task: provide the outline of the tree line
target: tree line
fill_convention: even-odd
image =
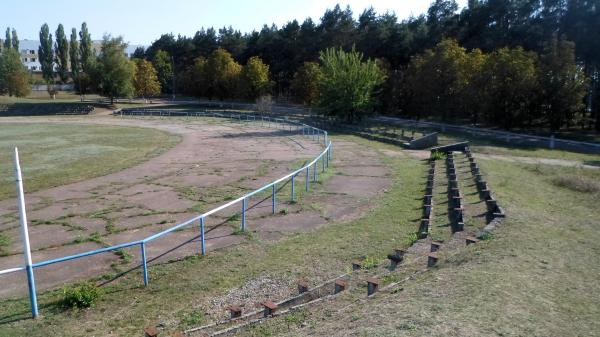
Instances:
[[[525,53],[535,59],[529,68],[535,73],[530,80],[537,83],[536,96],[547,90],[556,90],[563,79],[540,74],[549,66],[542,55],[549,55],[549,48],[556,37],[558,49],[573,50],[574,61],[561,69],[577,67],[587,79],[584,86],[577,85],[575,89],[562,85],[563,89],[572,92],[571,100],[585,103],[572,105],[567,111],[560,111],[560,105],[565,103],[542,101],[520,101],[517,97],[500,103],[518,117],[518,121],[509,123],[495,107],[499,103],[490,101],[490,87],[472,95],[480,95],[486,105],[473,120],[508,127],[517,127],[525,124],[550,126],[550,124],[595,126],[600,131],[600,40],[595,37],[600,30],[599,0],[469,0],[468,6],[460,10],[454,0],[434,0],[425,14],[399,21],[394,13],[378,14],[373,8],[365,9],[355,21],[351,8],[337,6],[326,10],[318,23],[309,18],[301,22],[293,20],[281,26],[265,25],[259,30],[244,34],[232,27],[199,29],[192,37],[163,34],[146,49],[141,48],[135,51],[136,57],[152,60],[160,53],[166,53],[174,59],[175,89],[172,80],[161,88],[164,93],[175,91],[198,95],[207,95],[201,90],[188,90],[197,58],[207,58],[216,50],[220,48],[228,52],[236,63],[244,64],[252,57],[259,57],[267,66],[272,80],[270,90],[274,95],[315,105],[314,90],[305,91],[312,84],[298,85],[298,80],[315,70],[322,52],[330,48],[339,48],[349,53],[353,48],[366,59],[375,59],[387,79],[375,90],[376,101],[373,107],[382,112],[424,117],[437,116],[447,100],[422,98],[428,105],[435,104],[437,112],[432,114],[423,106],[418,106],[404,86],[415,67],[412,60],[437,49],[439,44],[446,40],[455,40],[468,53],[481,53],[486,60],[486,67],[506,53]],[[455,106],[444,114],[446,118],[473,115]],[[562,116],[550,123],[548,110],[553,110],[552,116]],[[526,110],[524,105],[532,105],[534,109]],[[559,57],[570,62],[570,57]],[[518,112],[511,111],[516,105]]]

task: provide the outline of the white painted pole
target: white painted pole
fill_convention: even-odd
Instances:
[[[28,280],[29,292],[32,315],[35,319],[38,315],[38,310],[35,286],[34,274],[33,273],[31,253],[28,231],[23,187],[21,170],[19,160],[18,150],[15,146],[14,157],[14,163],[16,179],[17,199],[20,217],[21,234],[23,245],[24,259]]]

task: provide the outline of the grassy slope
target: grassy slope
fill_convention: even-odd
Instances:
[[[413,196],[420,194],[422,176],[426,168],[419,161],[394,158],[387,161],[394,168],[395,184],[381,199],[382,206],[372,210],[362,219],[346,224],[334,224],[310,233],[297,234],[272,243],[254,240],[233,247],[208,254],[206,258],[191,258],[184,261],[152,267],[150,273],[151,282],[148,289],[142,289],[140,276],[138,272],[124,278],[117,284],[106,288],[107,294],[95,308],[82,312],[63,311],[60,306],[60,291],[43,293],[39,298],[43,320],[23,320],[6,324],[1,323],[28,316],[28,303],[26,299],[4,301],[0,303],[0,336],[26,335],[31,336],[59,335],[64,336],[79,336],[83,328],[92,335],[112,331],[117,335],[128,336],[141,334],[142,327],[162,321],[178,321],[183,317],[195,316],[194,307],[200,300],[221,294],[229,288],[240,286],[249,279],[266,274],[284,278],[317,277],[324,279],[346,272],[350,261],[362,255],[369,255],[382,259],[386,251],[398,246],[406,245],[405,238],[416,229],[413,220],[419,217],[420,200]],[[318,184],[314,193],[326,193]],[[352,138],[357,141],[366,142],[360,139]]]
[[[12,156],[14,145],[19,147],[26,192],[30,192],[41,189],[65,184],[118,171],[144,161],[174,146],[178,141],[178,137],[154,129],[130,127],[115,127],[83,125],[37,124],[2,124],[0,128],[0,200],[14,195],[14,184]]]
[[[440,263],[438,268],[404,284],[401,291],[391,294],[381,294],[364,305],[351,305],[348,310],[336,313],[336,308],[345,306],[344,300],[303,314],[302,320],[307,328],[290,327],[282,318],[259,328],[244,334],[260,335],[266,331],[279,334],[300,335],[312,334],[316,335],[401,336],[595,336],[600,330],[600,283],[598,283],[600,250],[600,213],[598,209],[599,193],[584,193],[558,186],[553,182],[556,177],[570,175],[585,177],[590,185],[600,186],[600,170],[586,170],[500,162],[482,161],[480,164],[500,202],[507,210],[508,218],[497,230],[493,240],[458,251]]]

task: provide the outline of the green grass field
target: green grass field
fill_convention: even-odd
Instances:
[[[597,207],[600,196],[600,170],[570,168],[499,161],[479,160],[481,168],[508,217],[495,233],[493,239],[446,256],[434,271],[425,273],[403,285],[401,291],[376,296],[365,305],[355,301],[364,296],[363,289],[293,317],[273,319],[257,328],[243,331],[241,335],[265,336],[286,335],[430,336],[435,335],[470,336],[591,336],[600,330],[600,286],[598,282],[600,250],[600,212]],[[38,298],[43,317],[38,320],[24,319],[29,315],[28,299],[0,300],[0,336],[98,335],[141,336],[143,327],[164,322],[168,331],[205,323],[203,303],[261,275],[274,275],[294,279],[305,277],[326,279],[347,271],[350,261],[360,256],[369,256],[380,262],[392,248],[408,246],[410,234],[414,232],[419,218],[426,168],[422,161],[407,155],[385,157],[393,172],[394,183],[365,216],[348,224],[333,224],[309,233],[292,235],[274,242],[253,239],[239,245],[211,253],[204,258],[193,257],[186,260],[152,267],[150,271],[151,285],[144,290],[138,270],[106,288],[104,297],[91,309],[76,311],[61,307],[61,290],[43,292]],[[380,150],[400,151],[397,147],[354,137],[337,136],[365,144]],[[590,159],[585,155],[557,152],[548,153],[556,158]],[[511,153],[511,149],[498,147],[498,151]],[[327,193],[318,186],[314,193]]]
[[[172,147],[179,141],[178,137],[155,129],[130,127],[54,124],[8,124],[0,124],[0,200],[16,195],[15,194],[13,160],[13,150],[16,145],[19,149],[26,193],[41,189],[65,184],[103,175],[123,169],[144,161]]]

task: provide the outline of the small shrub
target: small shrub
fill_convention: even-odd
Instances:
[[[375,259],[375,258],[367,256],[363,261],[361,265],[361,268],[365,270],[373,269],[373,268],[377,267],[377,262]]]
[[[287,215],[289,212],[287,208],[282,208],[284,209],[281,209],[279,213],[283,215]]]
[[[440,160],[445,158],[446,156],[446,154],[440,151],[434,151],[431,153],[430,160]]]
[[[417,233],[410,233],[407,238],[407,242],[408,246],[411,246],[418,241],[418,237]]]
[[[489,232],[485,232],[480,238],[480,240],[484,241],[488,241],[492,240],[494,236],[493,233]]]
[[[87,308],[92,306],[100,298],[102,294],[102,290],[94,284],[90,282],[84,282],[63,288],[63,303],[65,307],[72,308]]]

